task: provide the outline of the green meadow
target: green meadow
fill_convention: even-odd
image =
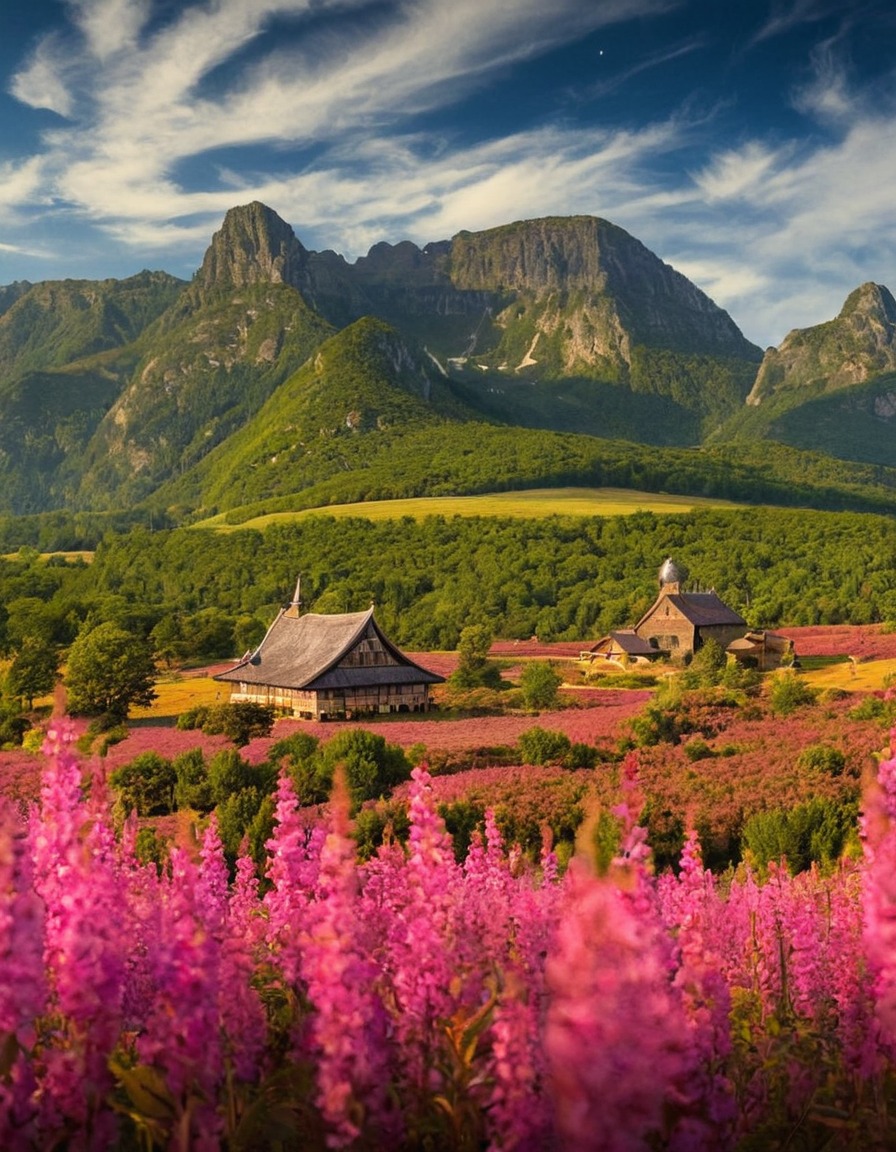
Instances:
[[[446,496],[411,498],[328,505],[318,508],[265,514],[243,522],[236,526],[226,523],[224,514],[202,521],[197,527],[212,527],[225,531],[250,528],[262,529],[273,523],[291,522],[313,516],[325,515],[340,518],[357,517],[378,521],[410,517],[418,521],[431,516],[491,516],[541,519],[552,515],[575,516],[622,516],[646,511],[661,514],[689,511],[698,508],[734,508],[740,505],[720,499],[650,493],[634,490],[608,487],[604,488],[566,488],[513,491],[467,496]]]

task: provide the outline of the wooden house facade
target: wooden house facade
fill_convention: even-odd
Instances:
[[[660,589],[656,600],[635,626],[634,631],[641,639],[671,656],[680,658],[699,649],[710,637],[724,649],[747,632],[747,625],[743,617],[725,604],[715,592],[686,592],[682,590],[683,573],[668,559],[659,570]]]
[[[276,712],[313,720],[346,719],[370,713],[427,712],[431,705],[430,687],[444,678],[415,664],[387,638],[375,620],[373,607],[365,612],[327,615],[300,614],[297,599],[278,614],[261,643],[233,667],[214,678],[231,684],[231,702],[250,701],[273,707]]]

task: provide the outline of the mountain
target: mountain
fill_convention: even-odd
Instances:
[[[333,251],[310,251],[273,209],[257,202],[229,210],[189,284],[155,271],[124,280],[21,283],[0,289],[0,512],[19,514],[57,508],[117,511],[146,503],[177,518],[318,493],[340,500],[348,493],[511,486],[526,477],[593,477],[601,472],[595,459],[646,458],[624,442],[664,449],[771,440],[854,459],[893,462],[885,437],[864,432],[865,455],[843,431],[896,414],[896,361],[892,360],[895,304],[887,289],[867,284],[850,297],[836,321],[791,336],[764,355],[704,293],[621,228],[599,218],[580,216],[523,221],[424,245],[378,243],[352,264]],[[830,470],[810,454],[791,466],[777,455],[775,467],[784,484],[809,460],[824,492],[832,492]],[[724,486],[719,462],[734,456],[694,457],[710,491]],[[502,428],[500,458],[474,463],[471,455],[497,441],[486,429]],[[686,474],[689,492],[700,486],[691,469],[669,456],[669,483]],[[858,470],[848,484],[866,500],[869,480]],[[656,467],[639,464],[630,474],[661,476],[663,456]],[[833,403],[850,406],[852,423],[838,419]],[[426,462],[439,458],[444,480],[426,471]]]
[[[185,284],[168,274],[145,271],[124,281],[50,281],[32,285],[22,282],[0,291],[0,300],[9,304],[0,314],[0,507],[20,513],[69,505],[80,484],[80,457],[135,369],[138,343],[147,326],[174,304]]]
[[[887,287],[867,282],[850,294],[836,319],[810,328],[792,330],[778,348],[767,350],[752,388],[747,398],[747,404],[758,406],[771,397],[786,395],[794,403],[803,398],[864,383],[877,374],[896,371],[896,302]]]
[[[426,430],[434,444],[449,423],[473,421],[475,414],[456,402],[442,382],[429,380],[426,363],[414,357],[394,329],[373,317],[364,317],[327,339],[296,373],[273,393],[258,413],[208,455],[188,475],[161,488],[157,498],[164,504],[177,503],[195,506],[207,513],[301,491],[329,478],[369,467],[377,455],[388,455],[404,437]]]
[[[896,301],[886,287],[868,282],[850,293],[837,317],[814,327],[792,330],[778,348],[768,348],[744,408],[723,426],[717,439],[774,440],[797,447],[819,450],[843,459],[890,465],[894,462],[893,437],[896,414]]]

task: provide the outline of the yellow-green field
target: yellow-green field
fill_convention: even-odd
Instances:
[[[807,670],[801,674],[801,678],[814,688],[823,689],[839,689],[852,692],[864,692],[881,690],[887,687],[892,679],[896,677],[896,659],[882,659],[856,662],[846,661],[833,664],[822,668]]]
[[[561,488],[527,490],[468,496],[427,497],[328,505],[320,508],[268,514],[256,517],[237,526],[226,524],[224,514],[199,522],[196,527],[212,527],[225,531],[241,528],[261,529],[272,523],[290,521],[320,514],[336,517],[360,517],[375,521],[409,516],[416,520],[431,516],[489,516],[531,518],[544,518],[552,515],[575,516],[615,516],[647,511],[659,514],[685,512],[695,508],[737,508],[737,503],[718,499],[650,493],[618,488]]]
[[[228,702],[230,694],[230,686],[213,680],[205,676],[163,676],[155,683],[156,699],[150,707],[133,707],[129,714],[131,719],[174,719],[182,713],[201,705],[213,705]]]

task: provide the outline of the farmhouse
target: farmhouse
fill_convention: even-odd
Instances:
[[[278,614],[261,643],[232,668],[217,675],[214,679],[231,683],[231,702],[250,701],[270,706],[278,712],[314,720],[349,719],[360,714],[427,711],[430,707],[430,686],[445,679],[415,664],[387,639],[374,618],[374,607],[365,612],[325,615],[299,613],[298,591],[295,600]]]
[[[668,558],[661,567],[658,574],[660,589],[656,600],[634,627],[635,634],[650,645],[675,657],[680,657],[698,650],[711,637],[724,649],[747,632],[747,622],[735,611],[727,606],[714,591],[702,592],[683,592],[682,585],[686,574]]]

